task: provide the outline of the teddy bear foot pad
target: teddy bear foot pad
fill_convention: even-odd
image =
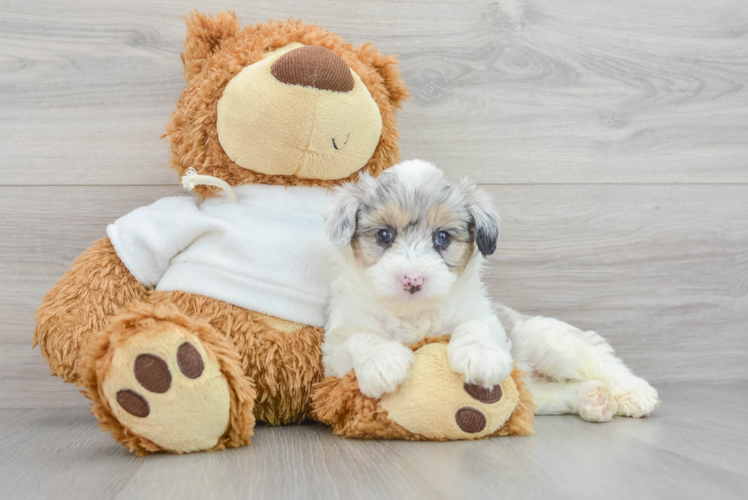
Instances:
[[[235,431],[237,402],[234,398],[237,378],[231,377],[230,369],[241,370],[235,359],[223,359],[222,344],[215,345],[214,331],[204,325],[190,325],[187,319],[168,308],[155,308],[146,304],[133,307],[105,330],[88,351],[91,358],[86,382],[87,394],[94,402],[93,411],[105,430],[109,430],[120,441],[138,451],[166,451],[180,453],[214,449],[227,440],[228,431]],[[244,427],[247,443],[252,429]],[[251,383],[248,396],[254,395]],[[251,412],[251,406],[242,410]]]
[[[223,434],[229,423],[230,398],[227,380],[223,377],[216,361],[202,361],[208,358],[201,343],[187,332],[174,329],[164,331],[156,338],[137,338],[115,351],[110,370],[102,386],[103,392],[116,418],[133,432],[146,438],[166,449],[186,452],[213,448]]]

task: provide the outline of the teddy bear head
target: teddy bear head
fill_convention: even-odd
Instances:
[[[360,171],[375,175],[399,161],[398,136],[394,112],[409,95],[401,79],[395,56],[381,55],[371,43],[355,47],[319,27],[294,20],[264,23],[241,28],[239,18],[232,12],[220,13],[213,17],[195,11],[186,18],[187,34],[182,55],[186,85],[165,129],[172,153],[170,164],[182,177],[191,167],[199,174],[216,177],[233,186],[249,183],[330,186],[356,179]],[[215,196],[218,190],[211,186],[196,186],[195,191],[202,197]]]

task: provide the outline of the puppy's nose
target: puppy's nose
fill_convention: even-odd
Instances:
[[[414,294],[422,289],[422,286],[424,282],[424,278],[420,276],[414,276],[406,275],[401,278],[401,282],[403,286],[405,291],[408,291],[412,294]]]
[[[271,67],[271,74],[279,81],[291,85],[297,85],[336,92],[348,92],[352,90],[355,82],[348,66],[342,59],[330,50],[321,46],[304,46],[290,51],[276,60]]]

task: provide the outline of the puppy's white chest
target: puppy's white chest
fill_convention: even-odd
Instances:
[[[428,336],[436,336],[448,333],[443,331],[445,322],[439,315],[431,313],[426,314],[420,314],[412,317],[392,319],[380,324],[388,337],[399,342],[406,344],[417,342]]]

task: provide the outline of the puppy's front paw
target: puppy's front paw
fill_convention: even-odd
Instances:
[[[406,378],[414,358],[413,351],[403,346],[395,346],[400,348],[386,349],[373,354],[365,360],[355,364],[354,368],[361,393],[369,397],[380,398],[383,394],[393,392]]]
[[[480,331],[474,332],[464,331],[457,335],[453,335],[448,346],[448,355],[452,370],[464,376],[466,383],[478,385],[486,388],[490,388],[501,383],[506,378],[510,376],[513,368],[513,362],[510,352],[488,338]]]

